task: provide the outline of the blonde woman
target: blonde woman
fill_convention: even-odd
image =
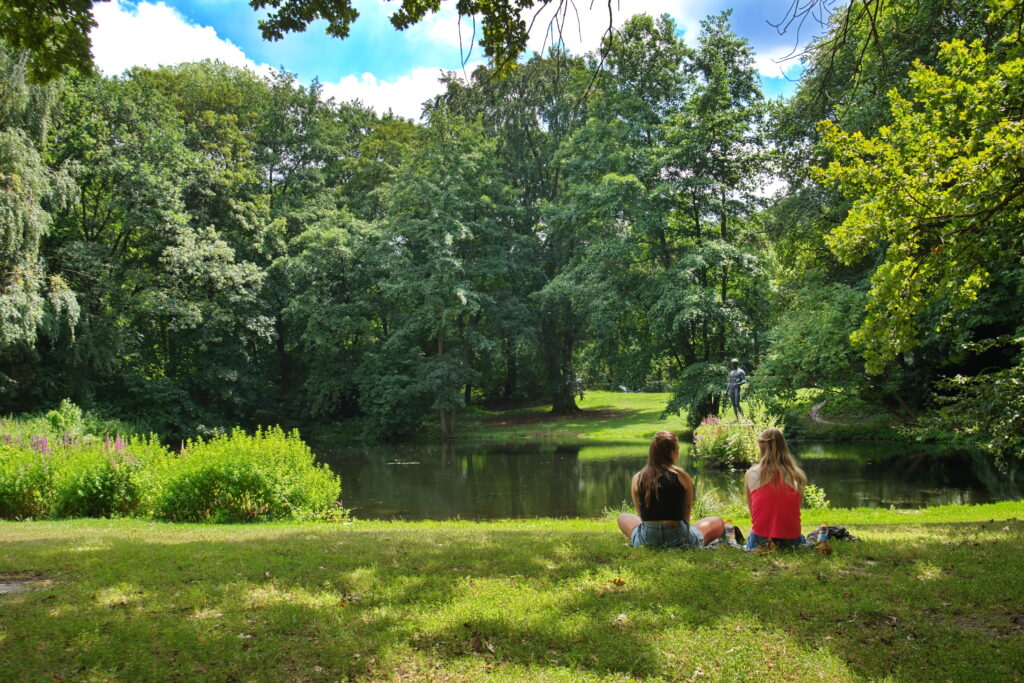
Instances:
[[[801,532],[800,512],[803,490],[807,482],[806,474],[798,466],[790,453],[782,431],[769,427],[758,436],[760,460],[745,473],[744,481],[747,500],[751,515],[752,529],[745,548],[753,549],[772,541],[778,548],[802,546],[808,544]]]
[[[725,529],[723,519],[716,517],[703,518],[691,526],[689,522],[693,503],[693,482],[687,473],[676,465],[679,455],[678,441],[671,431],[659,431],[651,441],[646,466],[632,477],[631,495],[637,514],[623,513],[618,516],[618,527],[633,546],[647,546],[702,549],[712,540],[721,536]]]

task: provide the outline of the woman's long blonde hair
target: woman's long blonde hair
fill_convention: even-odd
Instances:
[[[673,463],[672,456],[679,448],[676,436],[671,431],[660,431],[655,434],[650,444],[647,462],[644,468],[640,471],[637,486],[639,491],[643,491],[645,505],[650,506],[653,500],[657,499],[661,476],[670,472],[676,474],[680,481],[688,490],[692,490],[692,480],[684,470]]]
[[[785,482],[802,491],[807,482],[806,474],[796,463],[789,450],[785,439],[781,431],[775,428],[769,428],[762,432],[757,440],[760,453],[760,457],[758,477],[758,486],[773,482],[780,474]]]

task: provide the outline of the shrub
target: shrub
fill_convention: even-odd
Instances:
[[[813,484],[807,484],[804,489],[803,494],[803,507],[810,509],[824,510],[830,508],[830,503],[823,489]]]
[[[727,468],[748,466],[758,461],[759,453],[756,439],[766,428],[782,428],[780,420],[776,417],[762,412],[746,423],[727,424],[717,416],[706,416],[694,432],[693,459],[713,468]]]
[[[70,400],[66,398],[62,400],[57,409],[48,412],[46,418],[50,426],[52,433],[59,435],[77,435],[82,433],[83,421],[83,410]]]
[[[137,510],[141,495],[137,474],[141,468],[137,459],[131,456],[120,456],[97,453],[95,457],[79,457],[77,466],[63,469],[58,478],[51,514],[55,517],[112,517],[132,515]]]
[[[324,465],[315,464],[312,452],[295,431],[287,435],[278,427],[257,431],[251,435],[237,429],[229,435],[218,435],[207,441],[199,440],[187,442],[167,472],[154,505],[154,516],[173,521],[204,521],[229,522],[279,519],[292,517],[309,519],[321,516],[333,506],[340,494],[340,480]]]
[[[48,515],[52,504],[54,485],[52,455],[45,450],[35,450],[3,445],[0,449],[0,518],[17,520],[42,518]]]

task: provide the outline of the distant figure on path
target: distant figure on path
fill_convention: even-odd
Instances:
[[[763,431],[757,439],[761,460],[745,472],[744,481],[746,496],[751,515],[752,529],[745,548],[754,549],[771,541],[778,548],[807,546],[807,542],[801,531],[800,510],[803,490],[808,480],[802,469],[798,467],[789,450],[782,432],[774,427]]]
[[[694,492],[693,481],[685,471],[676,465],[679,455],[678,441],[671,431],[659,431],[651,441],[646,466],[632,478],[631,497],[638,514],[623,513],[618,516],[618,527],[633,546],[647,546],[703,549],[707,544],[723,535],[725,528],[724,521],[718,517],[703,518],[691,526],[690,521]]]
[[[745,374],[744,370],[739,365],[739,360],[735,358],[731,361],[733,368],[729,375],[726,391],[733,407],[735,421],[745,417],[740,406],[740,387],[746,383]]]

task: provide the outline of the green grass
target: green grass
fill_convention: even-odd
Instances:
[[[40,590],[0,597],[0,680],[164,681],[363,680],[686,680],[1013,680],[1024,670],[1024,501],[973,507],[939,507],[911,513],[882,510],[805,511],[805,529],[824,520],[849,526],[864,541],[835,545],[830,558],[807,552],[758,556],[727,549],[705,552],[664,552],[627,548],[611,523],[596,520],[319,524],[287,523],[241,526],[178,525],[134,520],[0,523],[0,582],[31,577]]]
[[[597,440],[609,442],[631,442],[637,439],[650,439],[656,431],[665,429],[679,433],[687,431],[685,416],[673,415],[662,420],[661,414],[671,395],[667,393],[628,393],[597,391],[587,391],[583,400],[576,401],[582,412],[567,416],[550,415],[550,406],[542,405],[513,410],[495,411],[477,409],[467,412],[459,431],[459,439],[516,440],[520,439]]]

